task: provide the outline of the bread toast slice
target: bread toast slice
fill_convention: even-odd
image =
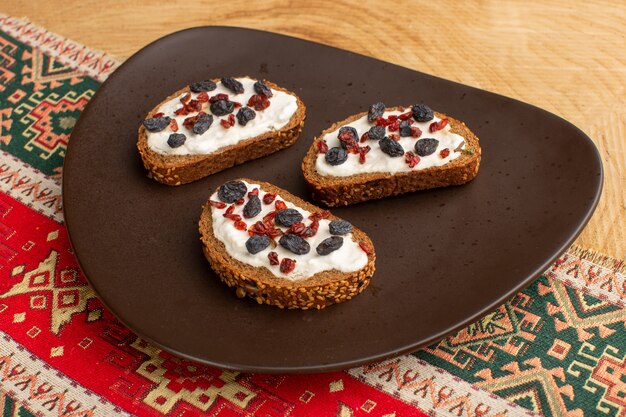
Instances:
[[[368,285],[375,270],[375,255],[373,243],[365,233],[355,227],[351,227],[351,232],[341,234],[343,245],[329,254],[320,255],[319,245],[330,237],[337,238],[337,230],[331,229],[330,225],[345,224],[332,222],[340,219],[272,184],[243,178],[226,184],[242,183],[246,185],[245,194],[235,203],[221,201],[219,192],[225,185],[217,189],[203,207],[199,222],[199,229],[204,253],[212,268],[225,284],[235,289],[238,297],[249,297],[261,304],[267,304],[289,309],[320,309],[332,304],[346,301],[363,291]],[[309,253],[298,255],[283,246],[282,239],[292,230],[298,230],[298,222],[287,227],[276,218],[278,209],[284,208],[283,203],[302,214],[301,224],[305,227],[300,234],[310,247]],[[253,254],[247,248],[247,243],[255,234],[251,231],[257,230],[256,221],[266,224],[270,227],[256,236],[272,236],[270,245]],[[248,193],[257,188],[263,210],[251,219],[245,217],[245,208],[253,197]],[[314,228],[312,218],[317,218],[318,226],[314,236],[307,236],[306,228]],[[295,260],[295,267],[290,271],[286,259]],[[269,201],[266,196],[269,192],[275,194],[275,200]],[[237,228],[237,220],[246,223],[244,227]],[[263,232],[271,228],[278,229],[277,233]],[[288,266],[284,270],[283,263]]]
[[[245,137],[235,143],[227,144],[207,153],[172,154],[167,152],[175,152],[164,146],[161,139],[160,149],[151,144],[148,137],[152,134],[143,123],[139,128],[137,147],[145,168],[153,179],[167,185],[179,185],[191,182],[239,164],[274,153],[295,143],[304,125],[306,107],[296,94],[266,80],[264,84],[275,93],[285,93],[295,98],[297,107],[290,119],[279,129],[270,129],[250,137]],[[200,93],[192,92],[188,85],[167,97],[150,111],[147,118],[151,118],[160,113],[164,116],[177,120],[177,131],[172,130],[171,124],[162,131],[169,133],[181,133],[187,135],[187,145],[201,136],[210,141],[213,132],[221,133],[230,130],[243,129],[239,122],[233,117],[240,110],[236,106],[229,114],[218,116],[209,110],[211,103],[201,102],[202,110],[214,119],[208,130],[200,135],[193,135],[189,125],[183,126],[184,119],[198,114],[197,110],[181,116],[167,112],[163,113],[163,108],[172,110],[172,102],[184,107],[182,103],[178,104],[178,99],[189,93],[191,101],[197,100]],[[248,95],[256,93],[247,89],[244,93],[235,95],[228,90],[230,100],[245,107]],[[212,98],[225,89],[221,87],[220,80],[209,80],[217,85],[217,89],[205,93]],[[256,110],[257,120],[262,112],[273,110],[271,106],[273,99],[269,97],[270,107],[265,110]],[[234,125],[226,127],[229,115]],[[243,77],[236,80],[249,79],[249,77]],[[246,127],[254,123],[253,119]]]
[[[455,140],[461,144],[452,149],[440,147],[425,157],[414,159],[418,163],[412,169],[407,165],[417,154],[413,146],[404,150],[400,158],[396,159],[394,167],[398,168],[400,162],[408,167],[399,167],[402,171],[392,172],[383,170],[367,172],[368,158],[373,154],[369,153],[364,155],[365,160],[363,169],[352,160],[352,166],[357,172],[346,176],[345,168],[342,175],[327,175],[336,168],[328,164],[329,168],[322,166],[326,173],[319,172],[320,164],[326,162],[320,153],[333,146],[332,140],[337,136],[332,134],[341,128],[352,124],[369,127],[374,126],[381,121],[368,122],[367,118],[368,112],[363,112],[349,117],[334,124],[315,139],[302,162],[302,172],[311,192],[313,199],[331,207],[352,204],[374,199],[378,199],[419,190],[467,183],[475,177],[479,169],[481,157],[481,148],[478,139],[464,123],[442,113],[432,112],[432,119],[422,123],[413,123],[409,127],[417,127],[421,132],[415,132],[415,137],[400,137],[396,126],[385,126],[385,136],[398,135],[396,139],[412,145],[418,140],[438,135],[438,129],[431,133],[430,124],[446,120],[447,125],[439,130],[449,136],[453,134],[460,135]],[[382,142],[369,139],[362,140],[363,131],[358,131],[359,149],[367,146],[371,148],[370,152],[379,151]],[[412,108],[394,107],[384,109],[384,115],[394,114],[406,116]],[[384,157],[377,159],[382,167],[388,162],[383,159],[390,157],[381,152]],[[351,158],[359,158],[358,153],[350,154],[348,149],[347,161]],[[419,167],[429,157],[431,166]],[[442,152],[448,152],[447,157],[442,157]],[[390,120],[383,120],[382,124],[390,123]]]

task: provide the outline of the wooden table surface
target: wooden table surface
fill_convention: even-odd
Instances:
[[[277,32],[342,48],[514,98],[539,106],[572,122],[588,134],[599,148],[605,168],[605,180],[603,194],[596,212],[576,243],[584,247],[597,250],[622,259],[626,258],[626,76],[626,3],[618,1],[554,0],[533,3],[514,0],[485,0],[458,7],[468,2],[445,1],[425,2],[395,0],[392,7],[376,1],[256,1],[249,0],[219,1],[134,1],[121,2],[110,0],[86,1],[39,1],[19,2],[0,0],[0,11],[15,17],[24,17],[52,31],[96,49],[108,52],[120,58],[126,58],[146,44],[173,31],[199,25],[226,25],[248,27]]]

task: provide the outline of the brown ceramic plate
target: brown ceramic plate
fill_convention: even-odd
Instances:
[[[572,243],[592,214],[602,189],[602,165],[594,143],[581,131],[563,119],[531,105],[339,49],[271,33],[231,27],[200,27],[175,33],[150,44],[126,61],[97,91],[74,130],[64,166],[63,191],[66,224],[81,268],[105,304],[129,327],[158,346],[184,357],[221,367],[260,372],[311,372],[345,368],[411,351],[432,343],[488,312],[537,277]],[[468,185],[423,192],[332,210],[368,233],[377,245],[377,271],[368,290],[351,301],[319,311],[285,311],[239,299],[216,278],[202,253],[197,226],[201,206],[216,187],[228,179],[246,177],[270,182],[308,199],[299,164],[314,137],[333,122],[358,112],[379,100],[391,105],[421,102],[463,121],[479,136],[484,153],[478,177]],[[267,79],[298,93],[307,106],[306,125],[299,140],[293,147],[180,187],[163,186],[147,178],[135,147],[137,129],[144,115],[159,101],[188,82],[225,75],[247,75]]]

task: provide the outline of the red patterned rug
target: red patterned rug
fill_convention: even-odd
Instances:
[[[262,375],[225,371],[180,359],[143,341],[118,322],[101,304],[81,273],[69,245],[62,217],[60,178],[69,135],[82,109],[101,83],[119,64],[115,58],[92,50],[23,20],[0,15],[0,416],[235,416],[419,416],[492,417],[542,415],[549,416],[626,416],[626,282],[624,262],[573,247],[534,283],[484,318],[440,342],[414,354],[342,372],[311,375]]]

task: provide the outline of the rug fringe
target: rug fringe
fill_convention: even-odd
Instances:
[[[591,249],[586,249],[578,245],[574,244],[567,251],[568,254],[572,255],[610,269],[617,273],[623,274],[626,273],[626,262]]]

